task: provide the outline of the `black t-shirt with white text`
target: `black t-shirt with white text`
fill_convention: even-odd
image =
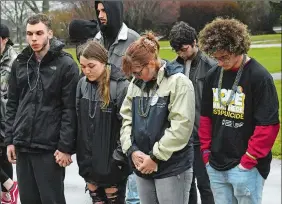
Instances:
[[[212,122],[212,131],[211,154],[209,158],[210,165],[218,171],[223,171],[231,169],[240,163],[241,158],[245,153],[248,147],[248,141],[253,134],[256,126],[262,126],[273,125],[279,123],[278,112],[278,99],[276,89],[271,75],[265,68],[254,59],[251,59],[245,66],[235,94],[229,106],[225,107],[219,104],[218,95],[218,84],[221,67],[213,68],[207,75],[203,91],[202,106],[201,115],[211,118]],[[223,103],[227,101],[230,95],[232,87],[238,71],[224,71],[221,90],[221,102]],[[264,158],[258,159],[257,169],[265,179],[269,173],[272,156],[271,152]]]

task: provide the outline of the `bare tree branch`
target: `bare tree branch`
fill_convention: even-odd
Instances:
[[[40,11],[35,1],[25,0],[24,1],[24,3],[35,13],[40,13]]]

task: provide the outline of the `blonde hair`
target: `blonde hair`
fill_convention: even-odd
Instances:
[[[80,56],[82,56],[87,59],[93,59],[98,61],[105,65],[105,70],[102,74],[101,79],[98,83],[98,90],[100,95],[102,99],[102,103],[101,108],[105,108],[109,105],[110,101],[110,77],[111,69],[110,64],[109,66],[107,62],[108,60],[108,55],[107,51],[102,45],[97,42],[92,40],[93,41],[89,41],[85,44]]]

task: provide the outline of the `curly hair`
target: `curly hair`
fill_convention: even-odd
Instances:
[[[186,23],[182,21],[178,22],[177,22],[172,28],[169,35],[170,44],[172,48],[176,51],[180,50],[183,45],[193,45],[194,41],[194,40],[198,40],[197,37],[197,33],[195,29],[190,26]]]
[[[241,22],[235,19],[229,19],[217,18],[210,23],[209,23],[200,31],[199,36],[199,45],[200,49],[209,55],[212,55],[214,52],[222,50],[227,51],[231,54],[240,55],[248,52],[251,42],[250,35],[248,31],[247,26]]]

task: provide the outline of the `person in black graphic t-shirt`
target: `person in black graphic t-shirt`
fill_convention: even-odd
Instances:
[[[278,116],[278,98],[272,77],[268,71],[259,63],[254,59],[247,56],[247,53],[250,47],[250,37],[246,26],[237,20],[233,19],[224,19],[218,18],[206,25],[200,33],[199,38],[200,49],[212,56],[218,61],[218,67],[213,68],[207,75],[204,85],[200,120],[199,133],[203,157],[210,180],[211,186],[216,204],[260,204],[262,199],[262,193],[264,182],[268,175],[270,170],[270,163],[272,158],[271,149],[277,136],[280,127]]]

